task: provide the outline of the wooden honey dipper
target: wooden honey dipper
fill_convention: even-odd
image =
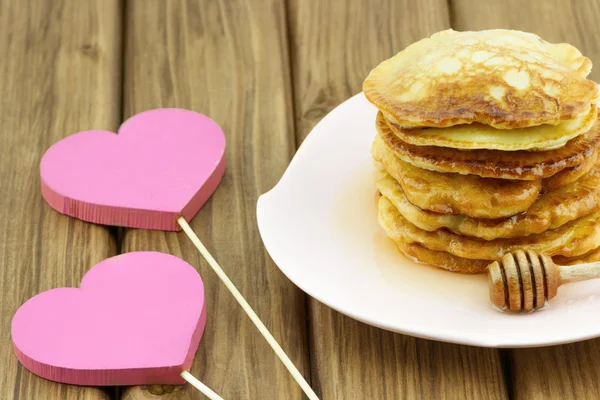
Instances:
[[[548,255],[539,255],[532,251],[519,250],[512,253],[506,254],[500,262],[496,261],[488,266],[489,293],[492,303],[499,308],[513,312],[523,311],[527,312],[544,306],[546,300],[550,300],[556,296],[558,288],[562,284],[592,279],[600,278],[600,262],[567,266],[556,265]]]

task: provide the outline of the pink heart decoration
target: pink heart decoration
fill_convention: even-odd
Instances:
[[[195,269],[184,261],[171,255],[154,252],[132,252],[106,259],[95,266],[84,276],[80,288],[60,288],[47,291],[33,297],[21,306],[12,320],[12,337],[16,355],[23,366],[37,375],[50,380],[79,385],[183,384],[184,380],[178,374],[190,368],[205,327],[206,317],[203,282]]]
[[[54,144],[44,155],[40,165],[43,197],[52,208],[61,213],[90,222],[127,227],[164,230],[181,230],[175,219],[182,216],[189,222],[216,189],[222,177],[225,167],[225,137],[220,127],[205,115],[182,109],[156,109],[135,115],[122,124],[116,136],[113,132],[93,130],[77,133]]]

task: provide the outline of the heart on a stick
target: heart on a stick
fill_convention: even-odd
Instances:
[[[125,227],[176,231],[181,229],[176,220],[182,216],[189,222],[216,189],[223,175],[225,167],[225,137],[220,127],[208,117],[192,111],[180,109],[156,109],[137,114],[123,123],[117,133],[95,130],[80,132],[61,140],[48,149],[42,159],[40,167],[43,197],[50,206],[59,212],[88,222]]]
[[[182,384],[181,372],[190,368],[205,327],[206,317],[203,282],[194,267],[174,256],[156,252],[132,252],[106,259],[95,266],[83,277],[80,288],[60,288],[47,291],[33,297],[21,306],[12,320],[12,337],[16,355],[25,368],[46,379],[66,383],[92,386],[103,385]]]

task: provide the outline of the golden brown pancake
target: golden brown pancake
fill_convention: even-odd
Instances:
[[[434,251],[430,250],[418,243],[411,243],[397,242],[396,244],[399,250],[406,256],[414,261],[455,272],[470,274],[483,273],[491,261],[487,260],[475,260],[458,257],[446,252],[440,251]]]
[[[466,124],[443,128],[414,128],[408,129],[399,127],[393,122],[387,121],[390,128],[399,139],[411,144],[421,146],[435,146],[453,148],[465,150],[480,149],[511,151],[529,150],[534,151],[546,151],[562,147],[570,140],[589,131],[598,119],[598,107],[593,103],[586,114],[574,119],[561,121],[558,125],[551,125],[547,124],[522,128],[516,128],[509,130],[496,128],[478,123]]]
[[[599,247],[581,256],[574,258],[570,258],[562,256],[557,256],[553,257],[553,261],[558,265],[573,265],[583,263],[587,263],[596,262],[600,261],[600,247]]]
[[[590,131],[571,140],[564,146],[554,150],[540,152],[520,151],[481,150],[459,150],[450,148],[434,146],[418,146],[407,143],[398,138],[389,127],[382,113],[378,113],[376,123],[377,131],[389,149],[402,160],[420,168],[441,172],[449,172],[478,175],[482,177],[522,180],[532,180],[551,177],[563,170],[581,165],[587,160],[594,159],[597,153],[597,147],[600,140],[600,123],[596,122]]]
[[[419,228],[428,231],[433,231],[444,228],[461,235],[476,237],[487,240],[502,238],[513,238],[541,233],[549,229],[555,229],[569,222],[600,210],[600,166],[596,166],[594,170],[578,180],[567,185],[542,194],[529,209],[524,212],[511,217],[493,220],[472,218],[462,215],[454,215],[444,214],[423,210],[411,203],[405,195],[400,184],[388,174],[384,174],[377,182],[377,189],[392,202],[402,216]]]
[[[469,274],[484,273],[487,267],[491,262],[490,260],[476,260],[459,257],[443,251],[437,251],[431,250],[418,243],[406,243],[398,242],[397,246],[401,252],[414,261],[426,264],[453,272]],[[569,258],[568,257],[558,256],[553,257],[553,261],[559,265],[573,265],[581,263],[595,262],[600,260],[600,247],[582,256]]]
[[[586,78],[591,70],[591,61],[570,44],[552,44],[533,34],[517,31],[496,29],[473,32],[442,31],[415,43],[388,60],[384,61],[371,71],[363,85],[365,96],[379,109],[383,111],[387,119],[405,128],[425,126],[442,128],[462,124],[481,123],[500,129],[522,128],[546,124],[555,125],[565,120],[571,120],[588,113],[591,104],[597,103],[598,89],[596,83]]]
[[[385,232],[394,242],[411,243],[419,243],[432,250],[439,251],[445,251],[456,256],[469,259],[498,260],[505,254],[519,249],[530,250],[540,254],[546,254],[551,256],[560,255],[567,257],[575,257],[580,256],[600,246],[600,212],[596,212],[565,224],[557,229],[546,231],[540,234],[508,239],[497,239],[489,241],[455,234],[445,229],[441,229],[433,232],[427,232],[417,227],[404,218],[390,200],[383,195],[378,201],[378,219]]]
[[[425,210],[448,214],[461,214],[474,218],[494,219],[508,217],[527,210],[534,203],[537,198],[542,186],[540,180],[530,181],[513,181],[501,179],[483,178],[473,175],[462,175],[454,173],[442,173],[418,168],[401,160],[388,150],[380,138],[377,136],[373,144],[372,153],[375,160],[381,163],[387,172],[400,183],[405,194],[411,203]]]
[[[587,159],[581,164],[575,167],[567,168],[548,178],[542,180],[542,192],[545,192],[556,189],[576,181],[592,170],[597,162],[597,154],[594,154],[594,156]]]

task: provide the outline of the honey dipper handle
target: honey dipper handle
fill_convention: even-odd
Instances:
[[[595,262],[593,263],[581,264],[570,266],[562,266],[558,267],[560,272],[560,277],[561,283],[565,283],[581,281],[598,278],[600,278],[600,262]]]

